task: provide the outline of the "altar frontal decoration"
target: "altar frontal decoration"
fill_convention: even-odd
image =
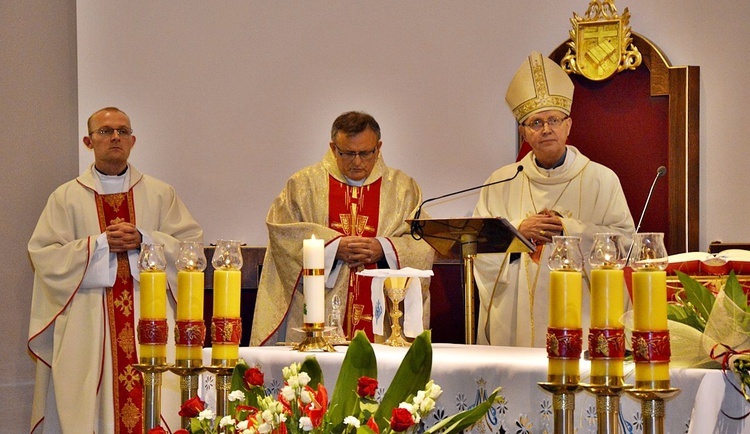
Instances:
[[[371,293],[373,309],[373,320],[372,325],[374,334],[383,336],[386,305],[384,296],[386,293],[392,302],[391,316],[392,326],[390,343],[385,342],[393,346],[405,346],[406,342],[400,337],[401,328],[399,321],[401,315],[399,304],[402,299],[404,304],[403,321],[403,332],[406,337],[415,337],[423,331],[423,305],[420,278],[433,276],[433,270],[421,270],[407,267],[400,269],[365,269],[356,274],[372,277]]]
[[[276,396],[265,385],[263,373],[259,367],[250,367],[241,359],[233,369],[231,401],[226,415],[216,414],[197,396],[184,403],[180,409],[180,415],[190,417],[189,433],[202,434],[253,432],[276,434],[380,433],[385,434],[401,433],[450,434],[461,433],[485,416],[500,397],[498,387],[487,399],[472,408],[448,417],[425,431],[423,420],[433,410],[442,393],[441,387],[430,379],[432,364],[432,349],[429,330],[422,333],[414,339],[390,385],[380,400],[375,399],[378,388],[376,355],[365,333],[358,331],[347,349],[330,402],[328,389],[324,385],[322,370],[314,355],[307,356],[302,363],[293,363],[283,369],[284,384]],[[148,434],[163,434],[163,428],[154,428]],[[188,430],[179,430],[174,434],[185,434]]]

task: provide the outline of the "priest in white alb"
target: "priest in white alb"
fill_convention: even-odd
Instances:
[[[135,141],[129,117],[118,108],[108,107],[97,111],[88,119],[88,133],[83,139],[85,146],[93,151],[95,162],[77,178],[62,185],[51,194],[28,244],[28,250],[34,269],[34,277],[28,346],[36,361],[36,379],[32,412],[31,433],[144,433],[144,388],[141,374],[132,367],[139,362],[137,335],[140,302],[138,258],[141,243],[164,244],[169,281],[167,311],[169,335],[174,325],[176,271],[174,264],[180,241],[203,241],[203,232],[171,186],[159,180],[139,172],[127,161]],[[175,430],[179,424],[180,391],[177,376],[164,375],[162,414]],[[174,345],[167,345],[168,360],[173,360]]]
[[[535,51],[522,64],[509,85],[505,99],[518,124],[519,137],[529,143],[532,151],[517,162],[493,171],[486,184],[514,176],[520,163],[524,169],[514,180],[482,189],[474,213],[474,217],[505,217],[527,238],[536,244],[536,252],[517,254],[479,254],[475,261],[475,277],[480,300],[476,343],[509,346],[544,347],[545,343],[549,306],[549,274],[548,259],[553,235],[578,236],[582,238],[581,247],[584,257],[588,257],[595,232],[620,232],[628,246],[634,230],[634,224],[618,177],[611,169],[592,161],[567,142],[573,122],[569,115],[573,101],[574,84],[560,66]],[[587,329],[589,322],[589,295],[587,279],[584,279],[583,329]]]
[[[332,125],[330,145],[322,161],[299,171],[288,180],[285,188],[272,204],[267,216],[269,242],[260,279],[251,335],[251,345],[267,345],[279,342],[298,342],[304,335],[294,329],[301,327],[303,318],[302,269],[302,241],[313,236],[325,241],[326,310],[330,313],[332,299],[336,294],[341,301],[343,314],[341,320],[346,337],[350,339],[358,329],[364,331],[372,341],[379,340],[373,334],[372,323],[375,316],[386,314],[383,310],[373,308],[371,297],[371,277],[356,274],[363,269],[385,268],[398,269],[409,267],[424,270],[431,270],[434,252],[426,242],[413,239],[405,220],[413,216],[422,199],[421,191],[416,182],[402,171],[386,166],[381,153],[380,127],[371,115],[360,112],[348,112],[339,116]],[[429,278],[422,278],[423,325],[429,325]]]

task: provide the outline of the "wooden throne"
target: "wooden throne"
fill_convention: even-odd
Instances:
[[[673,254],[698,250],[699,230],[699,66],[672,66],[667,57],[653,42],[636,33],[630,33],[630,27],[623,29],[642,58],[641,64],[632,70],[626,69],[601,80],[593,80],[579,74],[569,74],[575,86],[571,116],[573,124],[568,143],[577,147],[588,157],[613,169],[619,177],[635,223],[637,225],[659,166],[667,167],[667,173],[657,182],[639,232],[663,232],[668,253]],[[549,57],[560,65],[574,43],[572,37],[557,47]],[[519,150],[519,159],[530,149],[523,143]],[[625,8],[625,17],[630,16]]]

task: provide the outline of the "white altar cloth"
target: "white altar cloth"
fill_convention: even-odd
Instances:
[[[500,347],[433,343],[432,377],[444,390],[435,410],[424,420],[428,428],[442,418],[473,406],[499,386],[506,403],[495,405],[484,419],[470,432],[521,434],[551,433],[554,427],[553,422],[552,395],[541,389],[537,383],[546,381],[547,365],[546,350],[541,348]],[[729,419],[722,411],[731,416],[742,416],[750,411],[750,405],[729,383],[720,370],[706,369],[671,369],[671,386],[682,390],[677,397],[666,402],[665,432],[669,434],[750,433],[750,417],[740,421]],[[282,368],[293,362],[302,362],[308,355],[314,355],[321,366],[326,387],[332,393],[347,347],[336,347],[337,353],[310,352],[306,353],[295,352],[288,347],[240,347],[240,356],[251,366],[257,366],[264,372],[267,389],[276,394],[283,383]],[[378,363],[379,399],[392,380],[407,349],[373,344]],[[596,433],[596,416],[595,397],[585,392],[576,394],[575,426],[578,434]],[[639,402],[623,394],[621,401],[621,434],[642,433],[643,425]],[[213,407],[215,398],[214,380],[204,373],[200,396]],[[581,377],[583,382],[588,381],[590,362],[581,360]],[[634,364],[625,363],[626,383],[633,384]],[[204,364],[210,364],[210,347],[204,350]]]

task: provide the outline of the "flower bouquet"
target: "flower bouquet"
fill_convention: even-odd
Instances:
[[[263,372],[240,360],[233,372],[228,412],[231,414],[218,418],[198,396],[182,404],[179,416],[191,418],[189,428],[174,433],[211,434],[219,432],[245,434],[265,433],[270,434],[301,433],[321,434],[334,433],[381,434],[422,432],[427,433],[458,433],[471,426],[484,416],[494,404],[500,389],[496,389],[486,400],[475,407],[446,418],[426,431],[421,431],[423,417],[435,408],[435,402],[442,393],[441,387],[430,380],[432,361],[432,350],[429,331],[425,331],[415,339],[404,358],[390,386],[378,403],[375,397],[377,386],[377,367],[375,353],[365,334],[358,332],[352,340],[345,356],[330,402],[320,366],[314,356],[308,356],[302,364],[294,363],[283,369],[284,384],[277,396],[272,396],[265,390]],[[152,429],[149,434],[159,433]]]
[[[720,363],[725,372],[730,369],[738,379],[740,389],[746,400],[750,401],[750,308],[748,304],[748,296],[732,270],[722,284],[717,285],[716,294],[708,288],[684,273],[675,271],[684,289],[676,294],[677,301],[668,305],[668,318],[682,327],[676,334],[670,324],[670,333],[675,334],[677,339],[685,339],[685,345],[678,344],[674,338],[672,344],[673,357],[682,355],[692,361],[709,359]]]

